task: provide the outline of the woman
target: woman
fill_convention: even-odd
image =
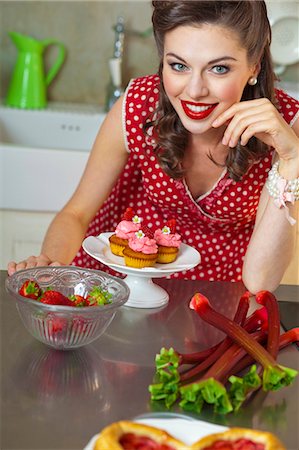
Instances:
[[[41,255],[8,266],[9,274],[26,267],[74,263],[78,265],[103,268],[79,250],[84,236],[113,230],[127,206],[131,206],[150,228],[162,227],[168,219],[175,218],[178,230],[184,242],[198,248],[202,257],[202,264],[191,270],[173,276],[195,279],[238,281],[242,279],[249,290],[254,293],[262,289],[274,290],[278,285],[291,259],[294,250],[295,228],[292,224],[296,215],[295,202],[299,197],[299,142],[298,103],[281,91],[274,92],[274,76],[269,49],[271,32],[264,2],[260,1],[186,1],[153,1],[153,28],[160,58],[159,74],[132,80],[125,93],[108,114],[96,138],[86,169],[74,195],[54,220],[45,237]]]

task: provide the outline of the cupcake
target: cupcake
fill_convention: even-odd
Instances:
[[[158,254],[157,263],[165,264],[174,262],[177,257],[181,243],[181,236],[177,233],[175,233],[175,221],[174,219],[166,223],[168,224],[161,229],[155,230],[154,237],[157,243],[158,247]]]
[[[127,247],[129,238],[133,237],[137,231],[139,231],[141,227],[141,219],[136,215],[134,215],[132,208],[127,208],[125,212],[122,217],[122,219],[117,226],[114,234],[110,236],[109,240],[111,252],[118,256],[123,256],[123,250]]]
[[[134,236],[130,238],[128,242],[128,246],[124,249],[123,254],[126,265],[132,267],[137,268],[150,267],[154,266],[157,260],[158,251],[158,247],[155,240],[145,235],[143,231],[139,229]]]

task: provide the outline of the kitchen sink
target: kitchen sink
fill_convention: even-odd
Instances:
[[[51,103],[48,108],[40,110],[25,110],[0,106],[0,142],[26,147],[53,149],[78,150],[89,151],[92,145],[100,124],[104,116],[103,109],[95,106],[60,103]]]
[[[105,115],[102,108],[94,106],[59,103],[50,103],[46,109],[40,110],[23,110],[0,105],[0,209],[35,211],[58,211],[70,197],[79,181],[85,166],[96,135]]]

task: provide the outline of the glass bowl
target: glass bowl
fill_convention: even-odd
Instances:
[[[34,338],[56,349],[64,350],[78,348],[90,343],[102,335],[112,320],[118,308],[126,302],[129,296],[129,287],[120,279],[100,271],[70,266],[47,266],[21,270],[6,279],[6,289],[15,299],[18,312],[26,328]],[[99,286],[113,295],[110,304],[84,307],[76,307],[44,304],[38,301],[20,296],[19,289],[27,279],[36,281],[43,290],[49,287],[67,296],[76,294],[85,296],[95,286]]]

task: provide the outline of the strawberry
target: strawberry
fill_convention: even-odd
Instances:
[[[52,326],[51,331],[53,335],[58,333],[62,331],[66,328],[67,324],[68,323],[66,319],[58,317],[54,317],[50,320],[52,321]]]
[[[23,296],[24,297],[30,298],[36,300],[38,300],[42,293],[42,291],[40,287],[36,281],[32,280],[26,280],[23,284],[19,290],[19,294]]]
[[[88,322],[83,318],[79,316],[78,317],[74,317],[72,322],[73,326],[73,329],[76,329],[76,332],[81,332],[81,334],[84,334],[86,332],[86,328],[88,324]]]
[[[122,220],[124,220],[131,221],[135,214],[132,208],[130,207],[128,207],[125,212],[124,212],[122,216]]]
[[[111,300],[112,294],[107,291],[103,290],[100,286],[95,286],[89,293],[87,297],[87,299],[89,306],[105,305],[113,302]]]
[[[85,306],[89,306],[89,302],[87,302],[85,298],[82,296],[78,294],[75,294],[68,297],[72,302],[73,304],[72,306],[80,307]]]
[[[143,225],[142,228],[143,233],[148,237],[152,239],[154,237],[154,233],[152,229],[150,229],[147,225]]]
[[[175,233],[176,229],[176,221],[175,219],[171,219],[167,221],[166,224],[170,229],[171,233]]]
[[[73,306],[73,302],[61,293],[57,291],[52,290],[48,290],[44,292],[40,298],[40,301],[45,304],[54,305]]]

